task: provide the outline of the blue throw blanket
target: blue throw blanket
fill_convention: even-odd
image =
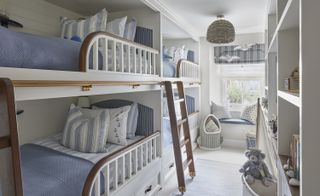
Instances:
[[[30,68],[37,69],[60,70],[79,71],[79,55],[80,51],[81,43],[75,41],[52,37],[47,37],[39,36],[23,33],[12,31],[2,27],[0,27],[0,35],[1,39],[0,44],[0,51],[1,67],[7,67]]]
[[[93,165],[94,164],[84,159],[78,158],[41,146],[33,144],[24,144],[21,148],[22,176],[23,174],[23,188],[24,196],[81,196],[83,187],[86,179]]]

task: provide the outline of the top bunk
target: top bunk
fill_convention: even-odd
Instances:
[[[162,59],[163,77],[167,80],[176,80],[171,78],[177,78],[182,79],[186,81],[198,83],[200,82],[200,73],[199,58],[200,48],[199,41],[192,38],[190,34],[180,27],[171,19],[163,15],[162,16],[162,41],[163,45],[162,50]]]
[[[23,29],[9,26],[9,30],[0,26],[0,33],[3,40],[0,44],[0,77],[12,79],[15,87],[81,86],[81,87],[97,85],[95,86],[126,85],[131,86],[157,84],[164,80],[162,76],[162,65],[159,51],[161,51],[161,14],[150,9],[139,1],[128,1],[125,5],[113,0],[104,2],[92,1],[87,2],[52,0],[33,0],[26,2],[21,2],[17,0],[9,0],[6,6],[6,13],[10,18],[23,24]],[[193,75],[193,69],[196,65],[181,59],[179,73],[173,77],[183,80],[192,78],[199,73]]]

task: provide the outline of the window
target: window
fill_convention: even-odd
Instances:
[[[262,79],[256,78],[246,79],[228,78],[224,78],[223,81],[223,88],[222,88],[224,92],[221,94],[223,95],[222,99],[232,112],[233,111],[241,111],[243,107],[243,106],[254,103],[258,100],[256,99],[261,96],[262,83]]]

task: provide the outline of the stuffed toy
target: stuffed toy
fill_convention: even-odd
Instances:
[[[245,154],[248,158],[249,159],[242,167],[239,171],[244,174],[246,181],[250,184],[254,183],[255,179],[261,180],[262,182],[265,186],[270,186],[272,177],[269,171],[267,166],[263,160],[265,158],[265,154],[260,151],[261,150],[255,149],[250,149],[245,152]]]

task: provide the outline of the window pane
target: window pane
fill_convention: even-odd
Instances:
[[[224,88],[225,90],[223,98],[227,106],[233,111],[237,111],[242,109],[242,107],[246,105],[255,103],[257,100],[257,98],[261,96],[261,87],[262,89],[261,83],[261,79],[224,79]]]

